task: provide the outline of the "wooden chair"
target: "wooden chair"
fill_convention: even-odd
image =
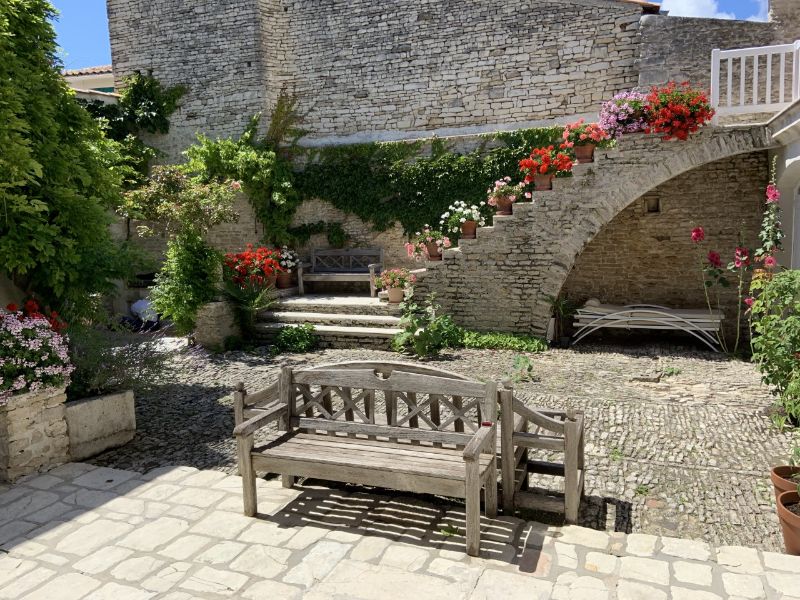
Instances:
[[[375,276],[381,272],[383,261],[383,250],[379,248],[353,248],[349,249],[316,249],[312,250],[311,262],[298,265],[298,295],[305,295],[305,282],[322,281],[344,282],[357,281],[369,282],[372,297],[377,296],[377,289],[375,285]]]
[[[512,389],[500,389],[499,394],[501,409],[501,450],[503,459],[501,463],[504,514],[513,515],[516,507],[520,507],[548,512],[564,512],[566,523],[576,523],[584,487],[584,416],[582,412],[570,411],[566,412],[531,408],[515,397]],[[564,477],[564,498],[559,497],[544,490],[537,492],[528,489],[528,478],[530,474],[556,475]],[[528,454],[532,449],[560,453],[564,455],[563,463],[529,459]],[[524,418],[523,427],[514,426],[514,419]]]
[[[487,517],[495,517],[497,510],[496,436],[497,384],[477,382],[446,371],[400,363],[355,362],[297,370],[284,366],[278,383],[250,397],[239,387],[235,393],[236,435],[240,470],[243,480],[245,514],[252,517],[257,512],[256,471],[280,473],[285,487],[292,487],[296,476],[382,487],[466,499],[466,548],[468,555],[478,555],[480,540],[480,492],[483,487]],[[256,447],[253,434],[275,421],[283,433],[275,440]]]

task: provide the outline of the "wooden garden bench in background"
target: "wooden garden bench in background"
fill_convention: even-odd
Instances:
[[[311,262],[302,264],[298,268],[298,292],[300,296],[305,294],[304,282],[313,282],[317,281],[338,282],[363,281],[369,282],[371,295],[376,297],[377,291],[374,279],[381,272],[383,261],[383,250],[379,248],[353,248],[351,249],[316,249],[312,250]]]
[[[563,512],[567,523],[576,523],[584,487],[584,415],[580,412],[531,408],[515,397],[512,389],[501,389],[499,393],[501,409],[501,461],[504,515],[513,515],[516,507],[553,512]],[[559,497],[547,490],[533,491],[528,486],[530,474],[564,476],[564,498]],[[531,450],[563,454],[563,462],[559,463],[546,460],[528,458]],[[524,421],[523,427],[511,425],[521,417]]]
[[[298,476],[461,498],[466,502],[466,553],[477,556],[480,542],[480,491],[484,488],[486,515],[493,519],[497,511],[497,425],[497,384],[477,382],[451,372],[401,363],[353,362],[296,370],[285,366],[276,385],[249,396],[239,384],[234,397],[239,468],[243,481],[245,515],[257,514],[256,471],[282,474],[283,485],[290,488]],[[255,446],[254,435],[274,421],[282,432],[275,440]]]

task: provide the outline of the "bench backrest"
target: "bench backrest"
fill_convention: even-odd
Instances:
[[[354,248],[350,249],[313,249],[311,259],[312,271],[316,273],[369,273],[369,264],[383,263],[383,250],[379,248]]]
[[[448,372],[401,363],[349,363],[301,370],[286,367],[282,370],[279,384],[281,401],[288,405],[288,427],[311,431],[344,432],[348,434],[395,439],[406,439],[464,446],[483,421],[495,421],[497,417],[497,384],[470,380]]]

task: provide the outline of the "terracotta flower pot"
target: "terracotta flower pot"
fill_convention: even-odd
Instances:
[[[394,288],[388,288],[388,297],[389,303],[396,304],[401,303],[404,299],[404,288]]]
[[[586,144],[580,146],[576,145],[574,148],[574,152],[578,163],[580,164],[591,163],[594,161],[594,152],[597,144]]]
[[[271,287],[275,286],[277,279],[277,275],[272,275],[270,276],[266,276],[264,280],[264,283],[265,287]]]
[[[784,492],[778,497],[777,510],[783,534],[786,553],[792,555],[800,556],[800,516],[787,507],[800,504],[800,495],[796,490]]]
[[[556,176],[553,174],[540,174],[538,173],[534,175],[534,185],[536,191],[548,191],[553,189],[553,180]]]
[[[426,248],[429,261],[442,261],[442,255],[438,246],[435,242],[431,242],[426,244]]]
[[[513,202],[509,198],[505,197],[498,197],[496,200],[496,214],[501,215],[511,215],[513,212]]]
[[[292,287],[292,272],[278,272],[276,282],[276,287],[279,289],[287,289]]]
[[[469,220],[461,224],[461,239],[476,239],[477,222]]]
[[[796,491],[800,481],[792,481],[790,477],[796,474],[800,474],[800,467],[784,466],[772,467],[770,474],[771,480],[773,484],[776,500],[783,492],[792,491]]]

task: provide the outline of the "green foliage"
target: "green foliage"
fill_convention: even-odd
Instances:
[[[306,169],[296,181],[301,198],[322,198],[344,211],[358,216],[379,231],[399,222],[407,233],[418,231],[427,223],[437,223],[440,215],[457,199],[471,203],[485,199],[487,187],[501,176],[518,174],[518,161],[530,153],[531,148],[557,141],[562,131],[559,126],[498,133],[485,136],[484,145],[466,155],[454,152],[441,140],[433,142],[430,156],[421,157],[422,142],[391,142],[326,147],[312,152]],[[499,147],[487,149],[490,144],[499,143]]]
[[[190,147],[185,153],[188,158],[187,170],[195,174],[205,183],[220,182],[231,179],[241,182],[242,188],[249,200],[259,221],[263,224],[265,241],[277,245],[292,245],[294,241],[288,233],[293,215],[300,201],[294,188],[294,177],[289,156],[279,150],[277,141],[268,137],[258,138],[260,115],[256,115],[238,140],[226,139],[212,140],[202,135],[198,136],[198,143]],[[284,122],[270,129],[270,136],[283,135],[292,129]]]
[[[305,245],[312,235],[325,233],[329,244],[334,248],[342,248],[350,241],[350,237],[343,228],[341,222],[331,222],[317,221],[319,222],[305,224],[295,227],[288,228],[288,233],[294,241],[296,245]]]
[[[108,209],[119,204],[121,175],[115,167],[119,152],[104,136],[99,126],[76,101],[61,75],[54,32],[50,21],[56,14],[47,0],[16,0],[0,2],[0,175],[0,265],[20,285],[70,317],[78,314],[91,295],[109,292],[114,288],[111,281],[126,275],[133,259],[110,238]]]
[[[442,349],[462,346],[463,330],[455,324],[450,316],[439,314],[440,307],[435,301],[435,296],[431,295],[426,301],[424,305],[419,305],[412,300],[402,305],[403,314],[400,324],[404,331],[396,335],[392,342],[393,348],[397,351],[408,350],[421,357],[438,355]]]
[[[762,374],[763,381],[770,386],[778,397],[781,410],[790,423],[800,426],[800,270],[789,270],[770,276],[755,277],[751,284],[751,292],[755,298],[750,312],[754,336],[752,340],[753,358]]]
[[[524,382],[537,381],[538,379],[534,373],[534,368],[532,360],[526,355],[522,354],[519,354],[514,357],[510,379],[515,383],[520,383]]]
[[[233,207],[235,196],[230,182],[219,182],[201,183],[185,174],[178,166],[156,166],[143,187],[126,193],[124,205],[120,211],[127,217],[154,222],[171,235],[181,235],[185,233],[204,233],[217,224],[233,222],[239,218]]]
[[[259,311],[267,309],[274,305],[277,300],[273,286],[264,287],[255,285],[240,285],[234,282],[232,278],[223,275],[223,283],[222,292],[232,303],[236,312],[236,316],[243,333],[247,334],[252,330],[256,315]]]
[[[155,308],[162,316],[171,320],[179,333],[187,333],[192,330],[198,309],[203,305],[215,299],[221,270],[221,256],[217,251],[208,246],[199,233],[185,232],[170,239],[167,246],[166,259],[162,270],[157,274],[151,296]]]
[[[159,349],[156,340],[149,337],[80,324],[73,324],[68,328],[69,352],[70,359],[75,369],[72,374],[70,384],[67,389],[68,400],[74,400],[131,389],[137,392],[147,390],[154,382],[169,376],[167,370],[169,353]]]
[[[674,366],[666,366],[662,371],[662,375],[665,377],[670,377],[679,375],[683,371],[679,368]]]
[[[513,350],[511,351],[536,353],[546,351],[548,347],[546,341],[538,337],[518,334],[503,333],[499,332],[485,333],[470,331],[465,331],[463,339],[464,347],[474,349]]]
[[[276,336],[273,346],[273,352],[276,354],[287,352],[292,353],[304,353],[316,349],[319,343],[318,336],[315,334],[313,325],[306,323],[298,326],[288,326],[281,328]]]

